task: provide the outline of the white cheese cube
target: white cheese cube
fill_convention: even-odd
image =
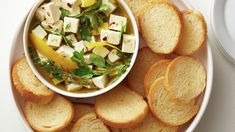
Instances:
[[[102,0],[103,4],[103,6],[107,6],[108,7],[107,10],[104,11],[104,14],[107,16],[109,16],[112,12],[116,10],[117,6],[117,5],[113,3],[108,0]]]
[[[85,41],[82,40],[74,44],[73,45],[76,51],[81,52],[83,48],[84,52],[87,52],[86,45],[86,44],[89,42]]]
[[[50,0],[53,2],[59,7],[63,6],[62,5],[62,4],[61,0]]]
[[[126,31],[127,19],[128,18],[116,15],[111,14],[110,16],[109,23],[109,29],[120,31],[124,30],[122,31],[125,32]]]
[[[86,64],[91,64],[92,62],[90,60],[90,54],[86,54],[85,56],[84,54],[84,60]]]
[[[81,8],[80,7],[81,3],[80,0],[62,0],[62,8],[64,8],[64,9],[69,11],[71,13],[68,15],[73,16],[77,15],[81,13]]]
[[[90,51],[96,46],[90,46],[86,45],[87,50]],[[96,42],[95,37],[93,35],[91,38],[91,42],[90,40],[91,43]],[[87,44],[89,44],[88,42]]]
[[[101,89],[106,87],[107,83],[108,83],[108,79],[107,75],[103,75],[96,77],[92,78],[92,80],[95,85],[96,86]]]
[[[50,32],[61,33],[63,26],[63,21],[61,20],[59,20],[52,24],[48,23],[45,19],[45,21],[42,21],[41,24],[44,29]]]
[[[41,39],[44,39],[46,37],[47,33],[39,24],[35,29],[32,30],[32,31],[35,35]]]
[[[80,89],[84,86],[74,83],[69,83],[71,84],[66,84],[66,89],[69,91],[75,91]]]
[[[93,69],[93,65],[86,65],[91,69]]]
[[[122,48],[122,52],[129,53],[133,53],[134,52],[136,43],[135,36],[131,35],[124,34],[123,37]]]
[[[70,43],[73,44],[77,43],[77,40],[74,34],[71,34],[65,37],[69,40],[68,41],[72,42]]]
[[[49,23],[53,23],[59,20],[60,18],[61,12],[59,8],[59,6],[58,6],[53,2],[49,2],[51,3],[48,3],[42,6],[42,9],[44,9],[44,14],[47,22]]]
[[[47,42],[47,44],[53,47],[59,47],[61,43],[62,39],[62,36],[51,34],[49,34]]]
[[[66,45],[61,46],[59,49],[58,48],[56,52],[57,52],[66,57],[70,57],[69,58],[73,56],[74,49]]]
[[[109,59],[111,63],[112,61],[112,63],[120,59],[120,58],[117,54],[118,51],[115,49],[113,49],[108,55],[108,59]]]
[[[79,25],[79,19],[68,17],[64,17],[64,25],[63,26],[64,32],[68,32],[77,33]]]
[[[102,46],[99,46],[95,47],[92,51],[94,54],[99,55],[104,58],[109,54],[109,50],[106,48]]]
[[[36,18],[40,21],[46,20],[45,19],[44,11],[41,5],[36,11],[35,14]]]
[[[121,33],[119,32],[108,30],[101,30],[100,40],[103,42],[107,42],[112,44],[115,45],[119,45],[121,38]]]

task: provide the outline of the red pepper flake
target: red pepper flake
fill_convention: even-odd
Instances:
[[[110,26],[116,23],[114,22],[112,22],[108,25]]]
[[[101,40],[106,41],[107,39],[107,37],[106,36]]]
[[[69,3],[67,3],[67,6],[70,8],[72,8],[72,5]]]

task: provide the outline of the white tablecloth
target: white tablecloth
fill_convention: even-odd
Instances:
[[[215,46],[217,41],[213,38],[210,27],[210,11],[212,0],[188,0],[195,9],[202,12],[206,18],[208,24],[209,30],[209,40],[211,44],[213,52],[214,64],[214,80],[213,89],[210,101],[206,112],[199,125],[195,131],[198,132],[235,132],[235,69],[235,65],[233,65],[225,59]],[[21,122],[20,123],[19,115],[16,114],[15,106],[14,106],[10,91],[10,86],[8,83],[8,66],[10,49],[13,36],[22,18],[30,8],[35,0],[1,0],[0,9],[0,13],[1,17],[0,22],[0,58],[1,56],[0,73],[0,131],[9,132],[23,132],[26,130]]]

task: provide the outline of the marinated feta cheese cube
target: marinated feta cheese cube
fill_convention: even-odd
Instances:
[[[109,16],[112,12],[116,10],[117,6],[115,3],[111,2],[109,1],[111,0],[102,0],[103,3],[102,6],[108,9],[104,10],[104,14],[107,16]]]
[[[61,43],[62,39],[62,36],[51,34],[49,34],[47,42],[47,44],[53,47],[59,47]]]
[[[95,47],[92,51],[94,54],[99,55],[104,58],[109,54],[109,50],[106,48],[102,46],[99,46]]]
[[[69,91],[75,91],[81,89],[83,86],[79,84],[73,83],[69,83],[71,84],[66,84],[66,89]]]
[[[63,26],[63,21],[61,20],[59,20],[52,24],[48,23],[45,19],[45,21],[42,21],[41,24],[44,29],[50,32],[61,33]]]
[[[90,51],[96,46],[92,46],[86,45],[87,50]],[[93,35],[91,38],[91,42],[90,40],[91,43],[96,42],[95,37]],[[87,44],[89,44],[88,42]]]
[[[40,21],[46,20],[45,19],[44,11],[41,5],[36,11],[35,14],[36,18]]]
[[[61,12],[59,8],[59,6],[58,6],[53,2],[49,2],[51,3],[48,3],[42,6],[42,9],[44,9],[44,14],[47,22],[49,23],[53,23],[59,20],[60,18]]]
[[[108,60],[109,58],[110,62],[114,62],[120,59],[121,58],[117,55],[118,51],[115,49],[111,50],[111,51],[108,55]]]
[[[103,74],[105,75],[103,75],[96,77],[92,78],[92,80],[95,85],[96,86],[101,89],[106,87],[107,83],[108,83],[108,79],[107,75]]]
[[[124,31],[126,31],[127,19],[128,18],[116,15],[111,14],[110,16],[109,23],[109,29],[120,31],[126,32]]]
[[[63,26],[64,32],[68,32],[77,33],[79,25],[79,19],[74,18],[70,17],[64,17],[64,25]]]
[[[35,35],[41,39],[44,39],[46,37],[47,33],[39,24],[37,27],[32,30],[32,31]]]
[[[62,4],[61,0],[50,0],[53,2],[59,7],[63,6],[62,5]]]
[[[93,65],[86,65],[91,69],[93,69]]]
[[[85,54],[84,56],[84,60],[86,64],[91,64],[92,62],[90,60],[90,54]]]
[[[73,16],[77,15],[81,13],[81,8],[80,7],[81,3],[80,0],[62,0],[62,8],[69,11],[71,13],[68,15]]]
[[[129,53],[133,53],[134,52],[136,43],[135,36],[131,35],[124,34],[123,37],[122,48],[122,52]]]
[[[89,42],[85,41],[82,40],[78,42],[73,44],[74,47],[76,51],[81,52],[83,49],[85,53],[86,51],[87,53],[86,44]]]
[[[74,44],[77,43],[77,40],[74,34],[69,34],[71,35],[66,36],[66,39],[72,43],[70,44]]]
[[[121,32],[119,32],[108,30],[101,30],[100,40],[103,42],[107,42],[112,44],[115,45],[119,45],[121,38]]]
[[[56,52],[61,54],[62,55],[66,57],[70,57],[69,58],[73,56],[74,49],[66,45],[62,45],[61,47],[56,50]]]

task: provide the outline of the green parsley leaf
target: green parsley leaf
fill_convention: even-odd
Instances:
[[[72,73],[73,75],[78,76],[84,78],[93,78],[91,77],[95,74],[93,74],[93,69],[92,71],[89,67],[85,66],[83,66],[81,67],[76,69],[72,71]]]
[[[61,12],[61,16],[60,19],[63,20],[65,18],[63,17],[69,16],[70,12],[68,10],[61,8],[60,7]]]
[[[63,78],[63,73],[62,68],[61,70],[58,66],[54,66],[53,68],[52,66],[52,73],[53,77],[59,80],[62,80]]]
[[[76,62],[81,66],[85,66],[86,65],[84,59],[84,49],[79,52],[77,51],[73,52],[73,56],[70,58],[75,62]]]
[[[65,42],[68,46],[72,47],[72,42],[68,40],[65,36],[62,36]]]
[[[106,62],[104,58],[99,55],[93,54],[91,54],[90,57],[90,61],[95,65],[99,67],[106,67]]]

